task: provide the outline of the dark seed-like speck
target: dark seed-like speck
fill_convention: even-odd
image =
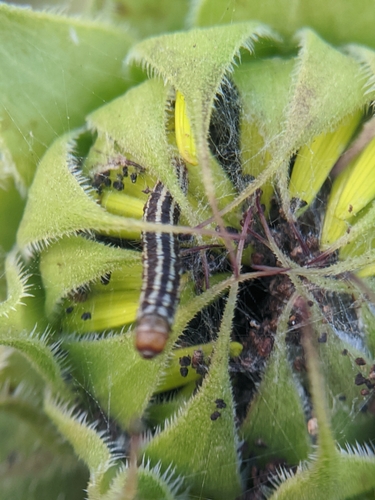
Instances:
[[[214,421],[218,419],[221,415],[222,414],[218,411],[216,411],[212,413],[210,417],[212,421]]]
[[[217,399],[215,400],[216,406],[216,407],[221,409],[226,408],[227,405],[226,404],[223,399]]]

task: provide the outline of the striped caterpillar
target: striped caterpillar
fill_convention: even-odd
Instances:
[[[142,256],[143,268],[142,288],[136,326],[136,347],[144,358],[150,359],[162,352],[168,339],[170,333],[179,299],[179,292],[181,265],[179,241],[176,235],[158,232],[142,232],[143,251]],[[152,191],[144,208],[144,221],[170,225],[176,225],[179,219],[180,209],[171,194],[161,181],[158,181]],[[182,190],[186,195],[187,189],[187,172],[184,162],[176,161],[177,176]]]

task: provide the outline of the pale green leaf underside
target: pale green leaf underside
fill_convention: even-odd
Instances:
[[[0,65],[2,69],[0,79],[0,114],[2,119],[0,137],[0,143],[5,155],[1,176],[8,175],[11,170],[13,175],[22,185],[29,185],[33,176],[36,163],[54,139],[63,133],[83,124],[85,115],[91,110],[125,91],[128,85],[123,75],[122,62],[132,42],[131,37],[123,30],[108,25],[12,7],[2,4],[0,8],[0,24],[2,28],[2,40],[0,52]]]
[[[192,23],[201,26],[207,26],[256,19],[269,25],[286,37],[291,37],[299,29],[305,26],[309,26],[314,29],[333,44],[340,45],[351,42],[374,46],[373,29],[373,0],[365,0],[361,2],[361,9],[355,2],[338,0],[332,0],[328,2],[324,0],[281,0],[276,3],[272,0],[215,0],[201,0],[194,3]]]

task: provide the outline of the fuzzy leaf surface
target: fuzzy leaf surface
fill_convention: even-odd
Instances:
[[[56,448],[48,446],[40,440],[43,429],[38,423],[36,434],[35,427],[29,426],[27,413],[22,410],[21,419],[13,414],[9,414],[6,408],[2,408],[0,414],[0,439],[2,444],[0,452],[0,461],[2,465],[0,473],[1,489],[1,500],[27,499],[32,500],[49,500],[63,494],[71,500],[84,500],[83,490],[87,486],[88,476],[87,471],[72,453],[63,455],[56,452]],[[40,438],[36,444],[36,437]],[[49,420],[46,425],[51,425]]]
[[[46,313],[49,317],[62,297],[81,286],[98,279],[102,276],[120,267],[124,267],[124,282],[126,278],[126,267],[130,268],[135,265],[140,266],[140,252],[115,248],[82,238],[71,237],[62,239],[48,247],[41,255],[41,261],[40,268],[46,290],[46,302],[45,307]]]
[[[142,222],[113,215],[108,213],[95,202],[94,198],[89,196],[87,189],[87,184],[82,186],[72,171],[75,167],[71,165],[71,159],[70,155],[72,135],[68,134],[57,139],[51,148],[49,148],[39,166],[29,193],[26,208],[17,235],[17,241],[19,245],[26,253],[35,248],[40,249],[40,245],[45,244],[63,236],[75,234],[79,231],[87,231],[94,230],[106,232],[111,229],[118,233],[121,229],[131,235],[133,230],[142,228]]]
[[[88,492],[92,489],[101,488],[105,488],[106,482],[105,477],[105,473],[113,462],[113,459],[106,443],[94,429],[85,422],[85,418],[81,416],[73,416],[73,410],[67,406],[61,406],[47,396],[45,403],[45,411],[58,430],[67,440],[73,447],[77,455],[88,466],[90,473],[90,481],[88,487]]]
[[[220,91],[222,81],[232,70],[235,58],[239,56],[240,48],[246,48],[252,51],[253,41],[259,37],[271,36],[268,29],[254,22],[229,25],[225,27],[217,27],[176,34],[167,35],[144,41],[136,45],[129,54],[128,61],[135,61],[150,69],[169,83],[184,96],[193,134],[197,149],[198,169],[202,174],[203,183],[208,200],[214,213],[220,196],[215,191],[212,169],[210,165],[210,155],[207,140],[210,119],[216,93]],[[193,66],[195,71],[190,71]]]
[[[65,341],[63,345],[69,354],[69,359],[73,367],[73,373],[81,385],[87,388],[101,404],[107,413],[116,418],[127,429],[132,427],[135,421],[141,418],[153,393],[157,391],[164,378],[164,369],[168,361],[169,353],[188,322],[204,307],[225,291],[230,285],[230,280],[224,280],[217,285],[192,300],[178,311],[174,327],[164,352],[152,361],[142,359],[134,346],[134,338],[131,332],[120,334],[113,337],[78,341]],[[178,379],[175,386],[179,385]],[[95,365],[95,370],[91,369]]]
[[[289,38],[299,29],[305,26],[309,26],[317,31],[327,40],[334,44],[341,45],[352,41],[374,47],[372,23],[373,19],[373,4],[371,0],[363,1],[359,10],[354,2],[339,0],[332,0],[328,3],[323,0],[282,0],[278,2],[276,7],[273,0],[234,0],[228,4],[226,0],[201,0],[194,3],[192,21],[195,25],[207,26],[237,22],[256,19],[269,25],[283,35]]]
[[[181,30],[184,26],[184,18],[188,11],[189,4],[188,0],[182,0],[175,2],[168,0],[161,0],[157,4],[152,0],[95,0],[92,4],[92,12],[101,16],[107,16],[114,22],[124,22],[130,25],[132,31],[143,38],[154,35],[158,33]]]
[[[122,73],[122,61],[132,42],[132,38],[123,30],[108,25],[12,7],[2,3],[0,7],[0,23],[2,27],[2,41],[0,53],[0,65],[2,69],[0,80],[0,113],[2,120],[0,136],[4,159],[1,176],[3,178],[11,173],[19,184],[28,186],[31,182],[36,164],[52,141],[61,134],[83,124],[85,115],[106,101],[125,91],[128,85]]]
[[[296,464],[305,459],[311,451],[302,403],[298,388],[297,382],[294,378],[288,359],[285,337],[290,310],[290,306],[285,308],[280,318],[275,344],[260,386],[256,395],[251,403],[246,419],[241,429],[244,437],[248,443],[250,451],[258,456],[264,455],[268,459],[272,456],[286,460],[288,464]],[[257,447],[257,443],[262,444]]]
[[[240,493],[240,482],[238,456],[238,443],[233,416],[234,412],[232,392],[228,369],[229,348],[232,317],[236,301],[237,288],[235,284],[230,292],[219,335],[212,358],[209,373],[204,380],[200,390],[180,412],[171,423],[146,446],[145,452],[152,462],[157,463],[158,457],[163,456],[165,460],[163,465],[171,463],[175,467],[177,472],[188,476],[192,492],[217,499],[234,499]],[[224,400],[226,407],[218,411],[219,415],[216,419],[212,416],[217,409],[215,400]]]

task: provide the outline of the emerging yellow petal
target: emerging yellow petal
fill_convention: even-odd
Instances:
[[[311,203],[327,178],[332,168],[345,149],[359,124],[362,114],[361,112],[357,112],[342,120],[338,127],[335,131],[317,136],[312,143],[304,146],[298,152],[291,176],[289,189],[291,198],[297,198],[306,202],[302,210],[305,210]]]
[[[347,178],[335,211],[335,215],[340,219],[344,220],[348,220],[359,213],[363,208],[375,198],[375,137],[360,155],[350,166]]]
[[[197,165],[198,163],[196,152],[196,145],[192,133],[189,119],[186,112],[186,105],[184,96],[178,91],[176,92],[175,115],[175,127],[176,141],[180,154],[184,160],[193,165]]]
[[[132,290],[118,291],[88,296],[87,300],[75,301],[68,301],[64,304],[65,308],[65,314],[62,323],[65,331],[74,333],[78,332],[83,333],[107,330],[114,328],[120,328],[135,321],[138,307],[139,295]]]
[[[127,217],[133,217],[138,219],[142,219],[143,213],[144,201],[138,198],[131,196],[127,195],[123,193],[107,190],[102,196],[101,200],[101,204],[105,209],[114,214],[121,215]]]
[[[345,170],[338,176],[333,184],[327,206],[326,211],[321,238],[321,246],[324,250],[326,248],[344,234],[348,228],[348,224],[344,221],[338,218],[336,214],[336,208],[345,184],[347,178],[349,174],[349,170]]]
[[[264,139],[260,132],[259,124],[253,120],[249,120],[243,117],[241,124],[241,146],[242,166],[243,174],[256,178],[259,176],[268,165],[272,159],[272,156],[269,149],[265,143]],[[272,197],[274,194],[274,187],[272,181],[267,181],[262,186],[262,191],[261,202],[265,207],[265,213],[268,214],[270,207]]]

